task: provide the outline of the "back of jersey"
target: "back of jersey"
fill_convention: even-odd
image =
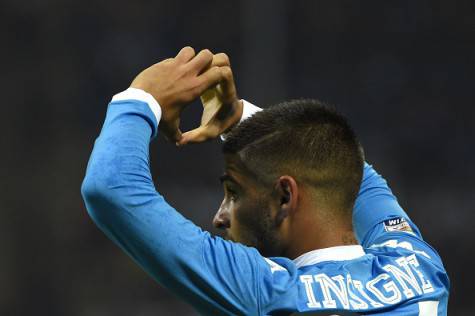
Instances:
[[[311,251],[290,262],[283,258],[270,258],[272,264],[274,287],[278,287],[279,279],[287,272],[298,285],[293,289],[289,286],[286,293],[281,298],[284,302],[275,298],[267,310],[267,314],[292,314],[291,310],[310,315],[379,315],[432,316],[447,315],[447,310],[449,291],[449,280],[441,260],[436,251],[424,241],[418,229],[399,205],[384,179],[374,171],[372,167],[366,164],[361,189],[354,208],[353,219],[354,229],[360,245],[343,246]]]
[[[386,315],[407,315],[434,316],[447,314],[448,289],[449,285],[447,276],[438,256],[433,249],[422,241],[414,234],[394,232],[382,235],[376,242],[364,249],[360,246],[346,246],[329,248],[326,254],[322,256],[322,249],[304,255],[303,262],[296,261],[299,280],[304,299],[300,298],[297,305],[299,311],[310,311],[321,310],[316,315]],[[276,262],[280,261],[275,257]]]

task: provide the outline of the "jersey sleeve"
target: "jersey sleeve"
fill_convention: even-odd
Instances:
[[[363,177],[359,193],[354,205],[353,214],[353,223],[356,236],[359,242],[365,247],[367,247],[384,234],[389,232],[400,233],[409,233],[419,238],[422,238],[419,230],[399,204],[384,178],[376,172],[372,166],[365,162],[364,167]]]
[[[257,315],[259,308],[259,288],[257,284],[264,268],[270,270],[269,266],[256,250],[212,236],[195,225],[180,214],[155,190],[149,167],[149,142],[156,132],[159,119],[146,103],[138,100],[120,100],[109,103],[104,125],[92,152],[82,186],[82,194],[88,211],[92,219],[105,234],[117,244],[160,284],[169,289],[203,313],[213,315]]]

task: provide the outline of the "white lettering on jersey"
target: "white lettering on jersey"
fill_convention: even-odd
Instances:
[[[368,308],[368,304],[354,293],[352,289],[352,283],[353,283],[353,287],[357,288],[356,284],[354,284],[354,282],[359,282],[359,283],[362,289],[362,287],[361,282],[358,281],[357,280],[353,281],[350,274],[347,274],[347,286],[348,292],[350,299],[349,301],[351,305],[354,310],[362,309],[366,309]]]
[[[370,281],[366,283],[366,288],[372,293],[382,302],[388,304],[394,304],[400,302],[402,298],[399,290],[396,285],[392,280],[388,282],[383,283],[383,287],[385,291],[393,294],[390,296],[385,296],[376,286],[380,281],[384,281],[392,278],[386,273],[384,273],[379,275],[375,278]]]
[[[415,255],[414,254],[407,257],[406,258],[408,263],[412,265],[417,274],[422,285],[422,289],[424,293],[430,293],[434,292],[434,289],[430,281],[426,280],[422,272],[418,269],[419,265],[419,263]]]
[[[321,305],[315,298],[312,286],[313,282],[313,276],[311,275],[301,275],[300,277],[300,281],[304,284],[308,300],[307,305],[310,308],[321,308]]]
[[[431,257],[424,251],[417,250],[413,249],[413,248],[412,244],[406,241],[398,242],[398,240],[392,239],[384,242],[380,244],[374,244],[369,247],[370,248],[379,248],[383,247],[398,248],[403,248],[414,252],[424,256],[429,259],[431,259]]]
[[[396,260],[399,266],[403,267],[405,271],[403,271],[395,266],[390,264],[384,266],[383,269],[393,274],[403,289],[403,292],[408,299],[415,296],[414,291],[407,286],[406,282],[410,284],[416,291],[419,295],[423,293],[412,271],[406,258],[402,257]]]
[[[371,298],[369,296],[364,290],[364,287],[361,281],[355,280],[353,280],[353,284],[358,290],[362,297],[369,301],[372,306],[376,308],[382,307],[385,306],[381,303],[377,302]]]
[[[325,274],[322,273],[314,276],[315,280],[320,283],[321,288],[324,296],[324,300],[322,302],[325,308],[336,308],[337,306],[336,301],[331,298],[330,290],[334,293],[339,300],[342,305],[344,309],[349,309],[349,303],[346,284],[345,284],[343,275],[337,275],[331,278],[330,278]],[[338,286],[334,281],[338,282]]]
[[[432,284],[427,280],[422,272],[418,269],[420,265],[415,254],[405,257],[401,257],[395,260],[399,267],[391,264],[386,264],[383,268],[386,272],[378,275],[364,284],[359,280],[355,280],[349,273],[345,276],[341,275],[329,276],[323,272],[316,275],[301,275],[299,281],[303,283],[307,297],[307,307],[314,309],[319,309],[323,307],[327,309],[336,308],[359,310],[367,309],[369,305],[378,308],[388,305],[397,304],[403,299],[403,294],[408,299],[427,293],[430,293],[434,291]],[[319,283],[320,287],[313,287],[314,281]],[[317,300],[317,294],[319,298],[323,298],[321,302]]]

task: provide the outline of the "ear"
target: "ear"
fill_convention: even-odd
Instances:
[[[276,215],[276,221],[279,225],[284,219],[293,214],[297,210],[298,202],[298,187],[297,183],[293,177],[285,175],[286,176],[282,176],[277,180],[275,189],[279,200],[279,204],[278,211]]]

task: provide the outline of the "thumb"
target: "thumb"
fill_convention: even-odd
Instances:
[[[180,146],[185,145],[191,143],[200,143],[205,141],[213,137],[211,132],[208,127],[204,126],[201,126],[197,128],[187,132],[183,133],[180,140],[176,142],[177,146]]]
[[[178,129],[175,130],[166,132],[163,133],[165,137],[168,141],[178,143],[181,139],[183,135],[181,131]]]
[[[177,142],[177,141],[181,140],[181,139],[183,135],[183,134],[179,128],[175,130],[173,137],[173,141]]]
[[[160,122],[162,123],[158,126],[161,131],[167,140],[171,142],[178,142],[182,137],[182,133],[179,127],[179,119],[174,122],[166,124],[166,122]]]

